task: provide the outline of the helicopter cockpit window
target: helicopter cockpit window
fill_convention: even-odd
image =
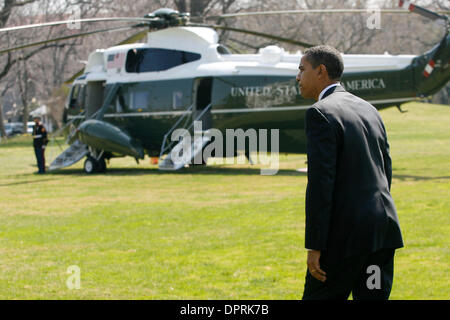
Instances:
[[[155,48],[146,48],[144,49],[133,49],[128,52],[126,64],[126,71],[130,73],[148,72],[163,71],[187,63],[201,59],[201,55],[196,53],[184,51]]]

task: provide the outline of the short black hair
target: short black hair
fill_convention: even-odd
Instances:
[[[321,64],[325,65],[329,76],[331,80],[339,80],[343,72],[344,68],[343,60],[341,55],[338,50],[330,46],[326,45],[317,46],[306,49],[304,55],[308,61],[315,68]]]

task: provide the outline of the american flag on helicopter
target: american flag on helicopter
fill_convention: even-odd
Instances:
[[[120,52],[122,53],[109,54],[107,60],[107,67],[108,69],[115,68],[119,68],[123,65],[125,57],[126,52]]]

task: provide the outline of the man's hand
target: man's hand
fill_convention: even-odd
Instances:
[[[326,273],[321,269],[320,268],[319,260],[320,258],[321,252],[316,250],[308,250],[307,261],[307,263],[308,269],[312,276],[318,280],[322,282],[325,282],[326,278]]]

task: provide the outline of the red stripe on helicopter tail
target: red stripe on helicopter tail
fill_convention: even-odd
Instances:
[[[403,8],[404,9],[408,9],[409,11],[413,11],[415,7],[410,1],[406,1],[400,0],[399,3],[399,7]]]
[[[426,77],[428,77],[432,72],[434,68],[435,64],[434,60],[430,60],[428,64],[426,66],[423,72],[423,75]]]

